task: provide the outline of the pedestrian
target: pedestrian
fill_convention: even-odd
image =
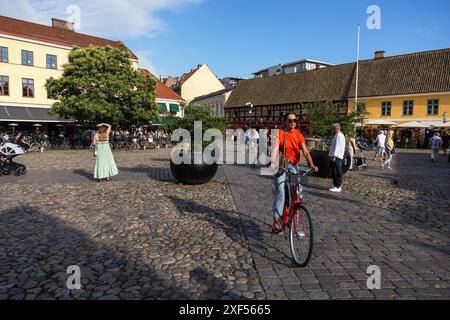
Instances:
[[[378,159],[378,156],[380,156],[380,161],[383,161],[383,156],[385,152],[385,147],[386,137],[383,130],[381,130],[379,135],[376,138],[374,142],[375,145],[376,143],[377,151],[376,149],[375,161],[379,160]]]
[[[449,138],[448,132],[445,132],[442,138],[442,147],[444,154],[444,158],[447,154],[447,149],[448,151],[450,136]]]
[[[389,130],[387,135],[385,147],[387,157],[386,161],[382,164],[382,169],[392,170],[391,163],[391,162],[393,158],[393,154],[395,153],[394,148],[393,131]]]
[[[341,131],[341,126],[338,122],[332,125],[332,129],[334,133],[334,137],[329,151],[330,165],[331,170],[333,179],[333,188],[329,189],[329,191],[334,192],[341,192],[342,190],[341,185],[342,187],[343,168],[342,168],[345,151],[346,144],[344,135]]]
[[[439,151],[441,147],[442,143],[442,140],[438,133],[434,133],[436,134],[430,139],[431,153],[431,162],[435,162],[437,161],[437,157],[435,156],[439,155]]]
[[[96,160],[94,172],[94,179],[96,179],[100,182],[103,178],[110,182],[111,177],[118,174],[118,170],[110,147],[109,141],[109,137],[111,130],[111,125],[104,123],[102,123],[96,126],[100,128],[97,133],[95,133],[92,141],[92,145],[95,149]]]
[[[354,166],[354,158],[356,151],[358,151],[359,150],[356,143],[355,135],[354,133],[349,135],[346,141],[346,146],[350,156],[350,169],[348,170],[353,170]]]

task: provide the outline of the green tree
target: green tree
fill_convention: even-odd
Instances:
[[[313,126],[313,134],[318,137],[331,139],[333,135],[331,128],[332,124],[340,122],[342,131],[345,135],[354,134],[356,129],[356,125],[362,122],[367,115],[367,113],[364,108],[359,108],[345,115],[339,115],[339,106],[331,101],[317,101],[304,106],[309,120]]]
[[[57,79],[51,78],[46,81],[46,87],[49,96],[57,100],[53,105],[51,112],[66,118],[74,118],[79,121],[94,123],[105,122],[121,126],[140,125],[148,122],[150,118],[159,118],[159,112],[155,102],[156,95],[155,91],[156,83],[150,76],[138,70],[134,69],[130,60],[130,53],[123,45],[120,49],[109,46],[101,47],[91,46],[85,49],[75,48],[69,53],[68,64],[63,65],[63,76]]]
[[[171,115],[166,117],[162,120],[163,124],[162,128],[170,133],[171,133],[177,129],[185,129],[190,131],[192,142],[194,138],[194,121],[202,121],[202,136],[208,129],[218,129],[224,135],[226,130],[227,122],[225,119],[216,117],[213,112],[212,108],[202,106],[193,104],[185,106],[185,117],[183,118],[176,117]],[[211,143],[209,142],[202,142],[204,148]]]

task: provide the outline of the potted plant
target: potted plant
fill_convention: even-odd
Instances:
[[[331,101],[316,101],[305,106],[308,117],[313,126],[313,135],[322,139],[310,152],[314,162],[319,169],[318,176],[324,178],[330,177],[330,167],[328,153],[333,139],[333,135],[331,128],[334,123],[340,123],[342,132],[347,136],[351,133],[355,132],[355,123],[360,123],[365,114],[364,110],[356,110],[344,116],[339,114],[339,107]],[[351,161],[349,152],[346,150],[343,161],[343,174],[347,173],[350,168]]]
[[[216,153],[216,149],[212,148],[211,141],[203,141],[206,132],[211,129],[215,129],[218,134],[224,135],[226,127],[226,122],[224,119],[215,117],[211,108],[197,105],[188,105],[185,109],[185,117],[181,118],[169,116],[162,128],[171,134],[176,133],[180,129],[189,136],[184,137],[173,150],[170,165],[171,173],[178,182],[191,185],[207,183],[214,177],[217,171],[218,167],[217,161],[213,160],[220,156]],[[195,130],[201,131],[201,140],[197,142],[198,138],[194,133]],[[212,161],[206,161],[204,154],[207,154]],[[183,159],[182,161],[174,161],[174,158]]]

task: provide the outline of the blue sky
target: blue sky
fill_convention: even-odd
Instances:
[[[64,18],[68,13],[67,7],[74,4],[79,6],[81,14],[81,32],[122,40],[139,56],[143,65],[158,74],[169,75],[179,75],[202,63],[207,63],[219,77],[230,76],[250,77],[251,73],[265,67],[304,58],[315,59],[337,64],[354,61],[356,57],[356,30],[358,23],[362,26],[361,43],[361,59],[371,59],[375,50],[385,50],[387,55],[392,55],[450,47],[450,0],[413,1],[401,0],[315,0],[280,0],[276,1],[256,0],[105,0],[38,0],[0,0],[0,13],[7,15],[48,24],[52,16]],[[369,5],[378,5],[381,10],[381,30],[367,30],[366,21],[369,16],[366,12]]]

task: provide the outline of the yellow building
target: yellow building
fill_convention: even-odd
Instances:
[[[358,104],[364,106],[368,114],[365,124],[365,133],[368,138],[374,138],[382,128],[390,127],[395,130],[397,140],[406,140],[409,147],[425,147],[433,132],[433,128],[438,129],[444,122],[450,109],[450,49],[444,49],[389,57],[385,57],[383,52],[377,52],[374,60],[360,61]],[[354,80],[349,96],[349,109],[354,110],[356,83]],[[418,128],[402,129],[401,126],[414,121],[424,125],[430,128]],[[383,122],[390,123],[393,125],[378,125]]]
[[[72,23],[57,19],[52,19],[52,26],[47,26],[2,16],[0,16],[0,131],[9,130],[8,124],[17,123],[21,130],[30,130],[33,124],[41,124],[45,127],[53,127],[58,123],[66,121],[55,117],[49,116],[48,111],[54,102],[52,99],[48,99],[46,90],[44,86],[47,79],[51,77],[57,78],[62,75],[62,65],[68,62],[68,54],[73,47],[87,47],[91,45],[120,47],[120,42],[105,39],[83,34],[74,31]],[[133,65],[137,68],[138,58],[131,52],[131,58]]]
[[[215,75],[212,71],[207,64],[203,64],[192,70],[188,73],[184,74],[172,87],[174,91],[176,91],[188,104],[196,98],[202,96],[225,89],[225,87]]]
[[[392,123],[390,127],[394,128],[398,141],[409,141],[408,147],[425,147],[434,130],[444,123],[444,119],[450,110],[450,48],[395,56],[385,57],[383,52],[376,52],[374,59],[360,61],[359,66],[358,97],[358,105],[364,105],[369,115],[366,120],[364,133],[367,138],[374,138],[381,129],[389,126],[371,125],[369,123]],[[287,112],[296,113],[299,118],[299,128],[307,136],[312,134],[312,125],[309,120],[305,105],[312,102],[328,100],[333,102],[338,106],[340,114],[344,115],[354,110],[355,101],[357,65],[353,62],[302,72],[240,81],[225,104],[225,115],[233,127],[243,127],[250,124],[258,128],[273,128],[283,124],[283,115]],[[420,125],[429,127],[422,129],[402,129],[401,126],[412,121],[420,122]],[[253,107],[252,114],[246,102],[251,102]]]

